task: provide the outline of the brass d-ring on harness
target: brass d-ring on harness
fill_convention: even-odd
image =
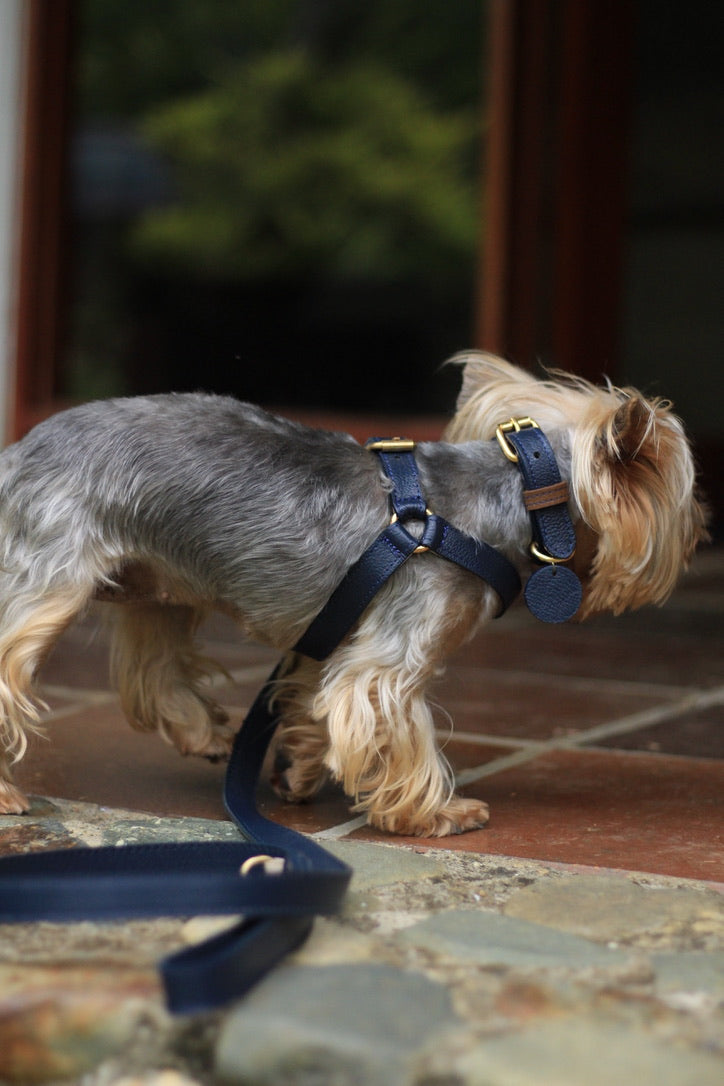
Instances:
[[[504,555],[482,540],[471,537],[437,514],[431,512],[422,494],[414,452],[417,443],[406,438],[385,438],[368,441],[365,449],[378,457],[382,471],[391,484],[390,494],[391,510],[389,522],[376,539],[349,569],[323,608],[293,648],[299,652],[318,660],[323,660],[351,629],[382,586],[412,555],[434,554],[471,572],[491,586],[499,596],[501,615],[520,592],[521,582],[516,568]],[[423,523],[422,536],[415,536],[405,527],[410,522]]]

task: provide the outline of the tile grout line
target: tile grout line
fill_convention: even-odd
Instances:
[[[542,742],[529,741],[526,746],[483,765],[457,774],[455,778],[456,788],[536,759],[540,754],[557,750],[574,749],[595,739],[637,730],[642,727],[668,719],[690,708],[704,708],[724,702],[724,687],[690,693],[675,703],[656,707],[580,732],[574,737],[558,737]],[[366,817],[362,815],[356,818],[330,827],[313,835],[317,840],[335,840],[343,837],[367,824]]]
[[[535,672],[523,669],[508,669],[477,667],[470,665],[459,665],[450,669],[449,673],[472,672],[484,678],[488,677],[507,685],[525,685],[532,686],[547,683],[555,684],[556,687],[573,690],[594,691],[601,693],[612,693],[629,696],[679,697],[691,690],[690,686],[679,684],[671,684],[612,678],[598,678],[546,672]],[[462,698],[455,702],[459,707],[477,703],[477,698]]]
[[[712,689],[693,691],[685,696],[680,701],[643,710],[608,724],[599,725],[573,736],[557,737],[561,747],[576,746],[581,742],[589,743],[593,740],[632,731],[673,718],[685,711],[693,709],[703,709],[724,703],[724,685]]]
[[[484,778],[536,759],[540,755],[556,749],[555,745],[553,741],[539,743],[534,747],[523,748],[479,766],[455,774],[455,786],[460,787]]]
[[[724,703],[724,686],[710,690],[693,692],[676,702],[647,709],[606,724],[601,724],[572,736],[555,737],[470,769],[456,775],[456,783],[458,787],[495,774],[509,768],[535,759],[541,754],[553,751],[578,749],[594,741],[639,730],[644,727],[671,719],[690,709],[700,709]]]
[[[343,837],[357,829],[367,825],[367,819],[366,815],[361,815],[353,819],[330,827],[326,829],[311,835],[316,839],[321,840],[334,840]]]
[[[481,746],[488,746],[517,749],[532,747],[538,747],[543,740],[526,739],[519,736],[513,736],[509,737],[484,733],[443,729],[435,729],[435,737],[441,744],[440,749],[443,754],[448,743],[456,741]]]

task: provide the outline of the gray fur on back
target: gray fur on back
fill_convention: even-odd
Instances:
[[[315,430],[227,397],[198,394],[172,394],[93,402],[53,416],[0,456],[0,527],[4,569],[9,573],[21,554],[28,563],[46,562],[48,584],[82,554],[102,553],[108,576],[125,561],[149,561],[182,571],[194,593],[238,611],[278,617],[288,607],[290,621],[306,622],[319,610],[346,571],[379,534],[389,518],[387,490],[377,459],[348,435]],[[504,460],[494,441],[463,444],[421,443],[417,452],[423,491],[430,507],[461,529],[502,549],[519,567],[528,529],[517,469]]]

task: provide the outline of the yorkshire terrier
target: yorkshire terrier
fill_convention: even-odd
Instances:
[[[348,435],[317,431],[229,398],[200,394],[172,394],[88,403],[50,417],[0,457],[0,814],[27,811],[28,801],[10,780],[10,764],[21,759],[40,712],[31,690],[38,668],[59,635],[94,597],[114,601],[111,670],[127,718],[135,729],[158,732],[182,752],[216,758],[228,755],[233,730],[205,684],[213,667],[195,648],[194,633],[212,608],[233,617],[245,635],[288,653],[275,698],[280,714],[279,742],[284,762],[274,778],[278,792],[291,801],[307,800],[330,778],[336,779],[373,826],[402,835],[440,836],[480,827],[489,819],[485,803],[455,796],[452,774],[438,748],[426,688],[447,657],[499,611],[496,591],[469,571],[421,549],[387,581],[337,648],[321,663],[292,649],[350,568],[390,522],[390,485],[376,456]],[[424,502],[464,534],[493,546],[526,580],[538,567],[521,474],[495,435],[502,422],[521,416],[535,421],[547,438],[568,489],[566,509],[574,526],[576,550],[564,563],[583,583],[578,618],[665,601],[705,530],[705,510],[697,498],[692,456],[681,425],[666,401],[646,399],[632,388],[601,387],[556,372],[541,379],[495,357],[472,351],[454,358],[464,374],[456,412],[441,442],[422,442],[414,450]]]

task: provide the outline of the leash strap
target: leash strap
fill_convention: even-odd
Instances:
[[[508,608],[520,591],[521,583],[515,567],[499,552],[489,545],[460,531],[443,518],[430,512],[421,493],[413,441],[395,439],[372,439],[366,447],[378,455],[384,471],[392,483],[391,502],[393,510],[392,521],[347,573],[324,607],[295,646],[295,650],[318,660],[325,659],[357,621],[376,594],[397,569],[413,554],[430,551],[466,569],[491,585],[500,598],[501,606],[497,618]],[[422,522],[424,530],[418,538],[404,527],[409,521]]]
[[[256,810],[255,792],[263,759],[277,722],[268,705],[278,667],[260,692],[237,735],[226,774],[224,800],[230,815],[247,841],[210,843],[186,843],[60,850],[0,858],[0,922],[58,921],[223,914],[244,914],[239,924],[218,936],[169,957],[159,964],[169,1008],[178,1014],[207,1010],[241,996],[281,959],[307,938],[315,915],[330,914],[339,910],[352,870],[306,837],[266,819]],[[283,869],[274,874],[266,873],[259,853],[283,863]]]

